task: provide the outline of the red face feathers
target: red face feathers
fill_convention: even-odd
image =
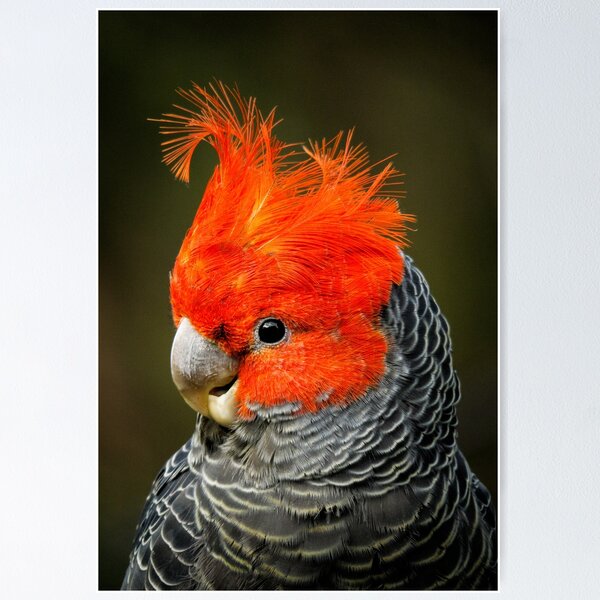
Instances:
[[[189,91],[177,90],[191,107],[175,107],[182,113],[164,115],[160,132],[170,137],[164,145],[164,159],[179,180],[188,181],[192,155],[200,141],[207,141],[217,152],[219,162],[207,185],[200,207],[184,240],[172,273],[170,290],[175,324],[187,316],[197,331],[240,360],[237,395],[242,418],[252,417],[248,402],[268,406],[286,402],[300,402],[304,410],[313,411],[328,403],[345,403],[358,398],[384,374],[387,342],[380,324],[380,309],[389,299],[392,284],[402,280],[405,223],[414,219],[399,212],[392,180],[399,175],[389,163],[374,173],[364,146],[351,146],[351,133],[304,147],[284,144],[274,137],[274,112],[263,118],[253,99],[245,101],[238,92],[218,83],[206,90],[196,85]],[[264,343],[257,332],[261,322],[271,317],[285,324],[286,334],[280,343]]]

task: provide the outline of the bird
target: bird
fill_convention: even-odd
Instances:
[[[170,364],[174,386],[197,414],[192,437],[168,460],[155,479],[138,524],[122,590],[476,590],[497,588],[497,542],[495,509],[489,491],[470,468],[457,443],[457,406],[461,388],[453,364],[449,325],[433,297],[424,276],[405,250],[413,216],[400,211],[402,176],[388,159],[372,164],[365,145],[353,142],[354,130],[321,140],[290,144],[277,139],[275,110],[262,114],[253,97],[244,98],[238,88],[218,82],[177,89],[183,103],[159,119],[164,161],[178,180],[189,183],[192,156],[202,141],[215,149],[218,159],[170,274],[169,290],[175,331]]]

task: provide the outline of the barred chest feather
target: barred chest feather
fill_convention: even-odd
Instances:
[[[265,410],[256,407],[258,418],[227,429],[201,417],[192,439],[168,461],[155,482],[140,523],[123,589],[496,589],[495,514],[488,491],[471,472],[456,443],[456,403],[460,398],[459,382],[453,369],[448,328],[420,273],[407,256],[403,283],[395,289],[382,317],[392,340],[386,361],[386,373],[380,384],[348,407],[326,406],[316,414],[292,415],[297,407],[291,404]]]

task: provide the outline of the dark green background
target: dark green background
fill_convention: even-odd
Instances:
[[[177,394],[170,377],[169,354],[173,333],[168,296],[168,274],[216,159],[209,146],[200,146],[193,161],[191,185],[177,183],[161,162],[157,124],[146,120],[168,110],[177,99],[174,89],[195,82],[206,85],[214,76],[229,84],[237,82],[244,96],[254,95],[265,113],[276,105],[284,122],[276,129],[279,137],[288,142],[327,137],[356,126],[355,140],[366,143],[373,161],[397,153],[393,163],[405,174],[406,198],[401,204],[404,211],[416,214],[419,220],[408,250],[424,273],[451,326],[455,362],[462,384],[459,442],[474,470],[496,495],[497,464],[497,12],[99,12],[100,139],[100,409],[99,589],[118,589],[124,573],[137,519],[156,471],[192,432],[195,415]]]

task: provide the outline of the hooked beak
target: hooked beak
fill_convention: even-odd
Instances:
[[[230,426],[237,417],[238,406],[235,396],[237,388],[237,376],[239,361],[223,352],[216,344],[199,334],[187,318],[182,318],[174,338],[171,353],[171,371],[173,380],[178,390],[188,404],[197,411],[224,426]]]

